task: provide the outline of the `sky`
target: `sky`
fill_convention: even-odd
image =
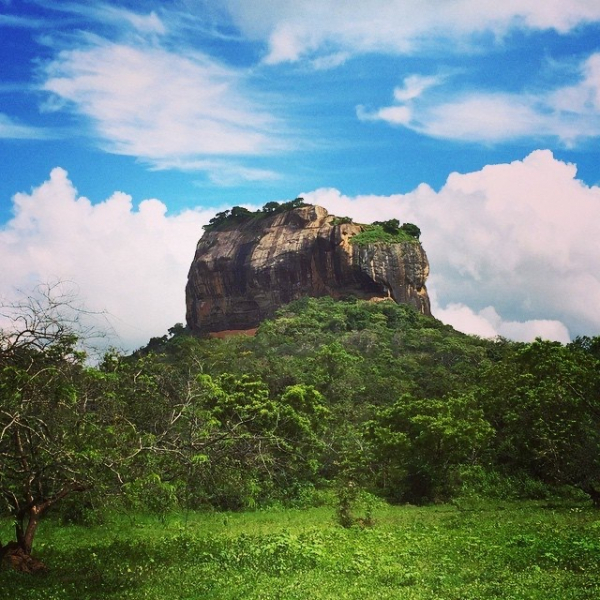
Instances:
[[[91,2],[76,0],[0,0],[0,301],[7,304],[43,283],[69,281],[89,310],[105,312],[115,346],[131,351],[185,319],[185,282],[202,226],[218,211],[238,204],[251,208],[299,197],[361,222],[394,218],[419,225],[431,268],[428,284],[434,316],[466,333],[526,341],[539,337],[566,342],[580,335],[600,335],[600,4],[599,0],[361,0],[164,0]]]

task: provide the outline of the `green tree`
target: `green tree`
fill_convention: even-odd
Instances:
[[[411,223],[403,223],[400,229],[412,237],[416,238],[417,240],[420,238],[421,232],[420,228],[417,226]]]
[[[82,335],[91,333],[82,320],[82,310],[61,283],[39,289],[23,302],[2,308],[8,324],[0,335],[0,494],[15,523],[15,540],[4,545],[0,544],[0,555],[9,553],[18,569],[29,570],[39,567],[31,556],[34,540],[40,521],[52,507],[71,494],[91,489],[96,479],[109,473],[118,436],[115,416],[108,400],[100,404],[95,379],[84,363],[85,355],[81,348]]]
[[[487,414],[497,432],[497,462],[507,468],[526,471],[532,475],[550,483],[574,485],[587,493],[596,505],[600,506],[600,362],[593,353],[577,344],[564,346],[557,342],[538,340],[532,343],[519,345],[488,371],[484,401]]]
[[[272,201],[267,203],[262,207],[262,212],[266,214],[269,214],[278,212],[281,206],[279,202]]]
[[[371,448],[373,463],[379,473],[378,480],[383,492],[391,499],[418,502],[446,499],[452,495],[458,482],[456,476],[460,465],[476,463],[493,435],[493,429],[487,421],[473,394],[462,394],[438,400],[418,400],[407,394],[390,407],[379,410],[373,420],[366,425],[366,436]]]

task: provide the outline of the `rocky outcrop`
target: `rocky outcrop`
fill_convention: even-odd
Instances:
[[[193,332],[199,334],[229,330],[241,330],[256,327],[262,320],[271,316],[280,306],[303,296],[324,296],[343,297],[352,295],[363,299],[390,298],[399,303],[409,303],[423,314],[430,314],[430,305],[425,283],[429,270],[426,254],[417,240],[398,243],[353,244],[349,241],[365,227],[354,223],[341,223],[322,207],[309,205],[282,213],[249,219],[244,222],[206,231],[200,240],[189,272],[186,290],[187,324]]]

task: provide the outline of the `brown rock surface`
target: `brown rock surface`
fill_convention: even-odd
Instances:
[[[362,299],[391,298],[399,303],[408,303],[424,314],[430,314],[430,306],[425,283],[429,270],[427,258],[419,242],[351,244],[350,239],[362,230],[362,226],[354,223],[334,224],[335,220],[323,207],[307,206],[205,232],[198,244],[186,285],[187,324],[197,334],[254,328],[264,319],[270,317],[280,306],[303,296],[325,296],[342,297],[352,295]]]

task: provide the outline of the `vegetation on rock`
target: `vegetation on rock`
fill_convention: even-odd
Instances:
[[[365,245],[375,243],[389,243],[418,242],[421,233],[419,228],[415,225],[410,223],[405,223],[400,226],[398,219],[392,219],[384,222],[376,221],[369,225],[362,225],[362,231],[350,239],[351,243],[359,245]]]
[[[303,207],[308,205],[303,198],[299,197],[291,201],[280,203],[272,201],[267,203],[260,209],[256,211],[252,211],[240,206],[235,206],[228,210],[216,213],[215,217],[211,218],[208,224],[204,226],[204,231],[210,231],[222,229],[240,224],[253,219],[257,219],[276,214]]]

